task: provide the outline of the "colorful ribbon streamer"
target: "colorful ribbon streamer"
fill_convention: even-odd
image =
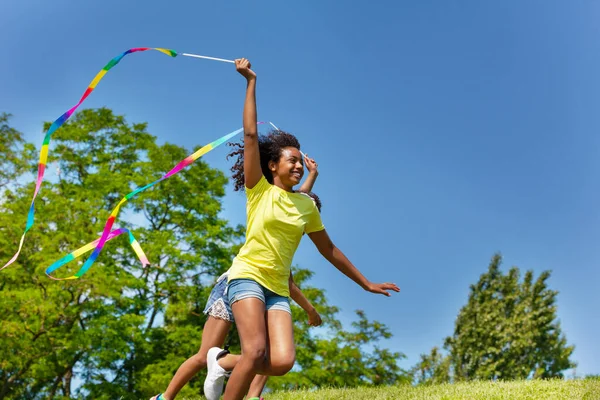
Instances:
[[[76,250],[52,264],[51,266],[47,268],[45,272],[48,277],[55,280],[77,279],[74,276],[65,278],[56,278],[50,275],[53,272],[59,268],[78,258],[96,247],[100,239],[96,239],[96,240],[87,244],[79,249]],[[128,229],[124,228],[111,231],[107,237],[107,242],[124,233],[128,233],[130,245],[131,245],[139,259],[142,263],[144,267],[150,264],[147,257],[143,251],[139,243]]]
[[[203,155],[222,144],[234,136],[243,131],[243,129],[239,129],[218,139],[203,147],[179,163],[170,171],[159,179],[147,185],[140,187],[123,198],[113,210],[107,222],[100,238],[86,245],[57,261],[46,269],[46,274],[51,278],[56,280],[75,279],[80,277],[90,268],[97,258],[106,242],[123,233],[128,233],[131,245],[144,266],[149,264],[148,260],[136,239],[130,231],[124,228],[110,231],[120,209],[121,205],[137,194],[166,179],[177,173]],[[129,49],[111,60],[93,79],[83,94],[78,103],[67,111],[53,122],[46,133],[41,149],[35,190],[28,214],[26,226],[16,253],[0,270],[4,269],[13,263],[20,255],[26,234],[34,224],[35,208],[35,200],[41,187],[47,163],[49,143],[51,135],[64,124],[91,93],[107,72],[121,61],[128,54],[150,50],[156,50],[175,58],[179,54],[173,50],[162,48],[152,48],[144,47]],[[56,278],[48,275],[56,270],[91,250],[94,247],[93,253],[75,275],[65,278]],[[181,53],[182,56],[192,57],[231,63],[236,61],[187,53]]]
[[[87,272],[97,259],[105,244],[111,237],[111,229],[114,223],[122,205],[137,194],[174,175],[197,160],[199,158],[227,141],[243,131],[242,127],[204,146],[180,162],[168,172],[160,178],[153,182],[138,188],[121,199],[121,200],[112,211],[106,223],[101,236],[99,239],[79,249],[55,263],[46,270],[46,275],[63,265],[69,262],[88,251],[91,244],[95,243],[95,249],[80,269],[72,276],[65,278],[51,278],[56,280],[77,279]],[[72,255],[74,256],[66,261],[63,261]],[[58,267],[52,268],[59,263]],[[265,122],[258,122],[259,125]],[[132,246],[136,245],[132,241]],[[140,258],[143,264],[145,262]],[[146,258],[146,265],[148,263]]]
[[[95,77],[91,82],[77,104],[67,111],[52,123],[45,136],[40,153],[40,159],[38,165],[38,172],[35,190],[28,214],[27,223],[19,244],[18,251],[0,270],[4,269],[13,263],[20,255],[26,234],[34,224],[35,204],[35,200],[39,192],[45,171],[47,161],[49,144],[51,135],[67,121],[74,112],[91,93],[100,81],[108,71],[120,62],[122,58],[131,53],[152,50],[159,51],[174,58],[179,54],[173,50],[162,48],[152,48],[144,47],[142,48],[133,48],[126,51],[111,60]],[[194,54],[182,53],[182,55],[191,57],[200,58],[231,63],[235,61],[218,58],[203,56]]]
[[[26,234],[34,224],[34,208],[35,200],[40,190],[46,166],[48,155],[48,149],[51,135],[67,121],[74,112],[91,93],[100,81],[108,71],[120,62],[122,58],[129,54],[136,52],[140,52],[150,50],[156,50],[175,58],[178,54],[172,50],[161,48],[145,48],[133,48],[126,51],[114,58],[97,74],[83,94],[78,103],[54,121],[49,128],[44,138],[41,150],[40,155],[36,185],[34,193],[28,214],[26,226],[20,241],[18,249],[16,253],[0,270],[4,269],[13,263],[18,257],[21,251]]]

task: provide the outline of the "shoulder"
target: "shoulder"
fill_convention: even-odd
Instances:
[[[315,202],[309,195],[303,192],[296,192],[292,194],[293,198],[293,202],[300,213],[300,214],[308,216],[319,212]]]
[[[301,202],[307,204],[307,207],[312,210],[314,207],[314,210],[318,211],[315,200],[308,194],[306,192],[302,192],[298,191],[299,192],[294,192],[300,196],[298,196]]]
[[[245,191],[248,199],[255,198],[259,196],[273,188],[273,185],[268,182],[266,178],[262,175],[258,182],[251,188],[245,187]]]

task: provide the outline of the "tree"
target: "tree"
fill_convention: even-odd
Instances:
[[[189,338],[200,338],[204,319],[200,312],[207,294],[209,277],[228,267],[235,247],[241,236],[240,229],[231,227],[218,216],[227,178],[200,160],[191,167],[148,191],[123,207],[118,225],[132,228],[153,265],[143,269],[124,239],[119,238],[108,244],[92,269],[79,280],[54,282],[43,275],[44,268],[69,252],[98,237],[112,207],[135,187],[157,178],[189,153],[184,149],[170,144],[159,146],[143,124],[130,124],[107,109],[81,111],[53,135],[49,162],[60,163],[61,173],[57,182],[45,182],[36,203],[36,224],[27,236],[22,254],[16,263],[1,272],[0,285],[2,324],[0,328],[0,398],[72,398],[77,397],[139,399],[156,390],[147,388],[145,380],[150,366],[165,361],[170,375],[181,360],[196,351],[197,342]],[[6,200],[0,204],[0,258],[5,261],[11,257],[22,233],[34,184],[6,191]],[[68,277],[81,263],[74,262],[54,274]],[[86,382],[74,393],[72,387],[74,375]],[[26,160],[33,170],[38,160],[30,158]]]
[[[449,353],[453,379],[457,381],[468,380],[546,378],[563,377],[563,371],[574,367],[575,363],[570,360],[575,347],[568,345],[556,316],[556,299],[558,292],[547,288],[550,271],[543,271],[535,281],[533,271],[526,271],[523,281],[520,281],[520,270],[514,266],[504,275],[500,270],[501,256],[497,253],[492,259],[487,272],[481,275],[479,281],[470,287],[470,292],[467,304],[461,309],[455,323],[454,336],[446,338],[445,347]]]
[[[433,347],[429,355],[421,354],[420,356],[420,360],[412,370],[413,377],[417,384],[438,384],[450,382],[450,357],[444,354],[437,347]]]
[[[0,190],[7,185],[26,170],[28,158],[33,154],[34,147],[31,144],[25,145],[22,133],[13,128],[9,124],[10,114],[4,113],[0,113]]]

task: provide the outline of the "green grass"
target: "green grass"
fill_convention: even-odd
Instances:
[[[306,391],[300,390],[265,394],[265,400],[393,400],[471,400],[475,399],[496,400],[511,400],[515,399],[538,400],[560,400],[564,399],[593,400],[600,400],[600,379],[555,380],[539,380],[504,382],[477,382],[424,386],[394,386],[375,388],[338,389],[324,389],[316,391]],[[185,397],[180,400],[203,400],[205,397]]]
[[[352,400],[359,399],[370,400],[397,399],[420,400],[433,400],[484,399],[488,400],[529,399],[535,400],[562,399],[600,400],[600,379],[579,379],[577,380],[544,380],[509,382],[477,382],[413,387],[405,386],[374,388],[340,389],[325,389],[317,391],[301,391],[279,392],[265,395],[265,400]]]

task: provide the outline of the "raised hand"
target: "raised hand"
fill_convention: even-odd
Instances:
[[[250,61],[245,58],[240,58],[242,59],[236,59],[235,62],[236,70],[243,76],[248,80],[251,80],[256,78],[256,74],[255,72],[251,70],[251,65]]]
[[[305,154],[304,159],[305,165],[310,174],[318,174],[318,165],[314,159],[307,157],[309,156]]]

